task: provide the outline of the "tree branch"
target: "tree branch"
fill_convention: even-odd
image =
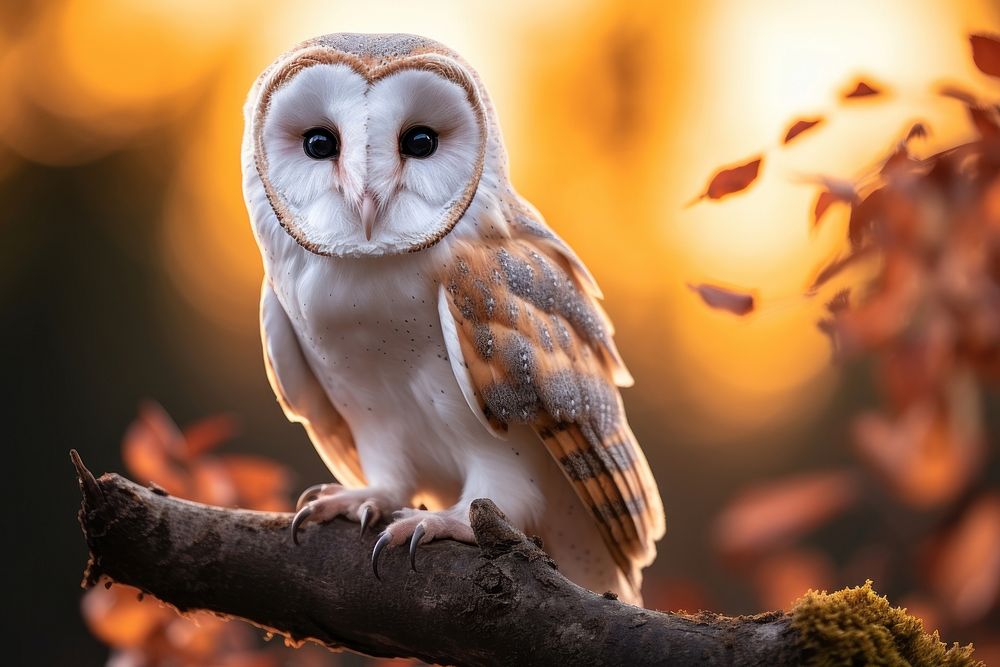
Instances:
[[[734,618],[704,612],[694,615],[643,610],[580,588],[561,576],[552,561],[536,544],[512,527],[489,499],[474,501],[469,514],[479,547],[444,541],[420,547],[416,573],[410,570],[405,549],[391,550],[383,556],[380,581],[373,576],[369,559],[375,535],[358,536],[358,525],[342,519],[304,529],[300,547],[289,540],[290,515],[211,507],[166,496],[160,489],[146,489],[112,473],[95,480],[74,450],[72,454],[84,500],[79,517],[91,553],[83,585],[92,586],[103,576],[138,588],[183,611],[201,609],[237,617],[296,641],[316,641],[329,647],[384,657],[413,657],[432,663],[475,665],[520,664],[739,665],[801,665],[807,656],[789,615],[779,612]]]

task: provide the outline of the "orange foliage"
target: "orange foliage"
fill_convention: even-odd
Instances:
[[[875,87],[874,87],[863,81],[859,81],[850,91],[844,94],[844,99],[849,99],[876,96],[882,93],[882,91]]]
[[[804,119],[794,122],[787,132],[782,142],[783,143],[787,144],[802,133],[816,126],[822,122],[822,118],[817,118],[808,120]]]
[[[224,415],[207,418],[181,430],[158,404],[147,401],[127,430],[122,445],[123,459],[131,475],[139,481],[158,487],[169,494],[208,504],[272,511],[288,511],[289,473],[284,467],[268,459],[243,455],[218,454],[214,451],[237,432],[232,417]],[[114,649],[115,664],[190,667],[212,664],[233,667],[272,667],[289,664],[288,659],[274,648],[262,648],[255,631],[242,623],[230,623],[209,613],[193,613],[182,616],[153,599],[147,599],[134,587],[111,584],[106,587],[96,587],[87,592],[82,601],[83,616],[94,635]],[[297,664],[319,664],[306,653]]]
[[[909,516],[922,533],[906,540],[922,544],[922,556],[880,548],[855,553],[844,574],[885,577],[884,587],[910,587],[915,609],[932,627],[965,628],[985,638],[1000,597],[1000,491],[991,488],[986,472],[998,451],[988,451],[981,395],[1000,381],[1000,107],[950,86],[938,91],[964,104],[979,138],[923,158],[912,153],[910,143],[929,134],[923,123],[913,124],[884,160],[855,184],[825,179],[812,213],[814,227],[833,203],[844,202],[852,207],[847,229],[851,251],[818,270],[805,295],[815,297],[843,276],[844,270],[861,260],[878,261],[871,281],[841,288],[826,304],[827,315],[817,324],[829,336],[838,359],[870,358],[883,405],[854,417],[851,432],[862,469],[808,473],[753,489],[735,498],[714,524],[717,550],[749,568],[763,606],[783,605],[802,587],[832,587],[836,568],[827,558],[795,544],[810,538],[820,527],[847,512],[867,511],[890,543],[900,517]],[[971,36],[974,62],[983,73],[1000,78],[1000,41],[986,35]],[[880,91],[861,81],[844,98],[873,97]],[[709,306],[732,309],[705,298]],[[791,129],[809,129],[799,121]]]
[[[745,190],[755,181],[758,176],[762,161],[762,157],[757,157],[743,164],[718,171],[711,179],[700,199],[708,198],[714,200]]]

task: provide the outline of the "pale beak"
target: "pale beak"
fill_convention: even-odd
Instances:
[[[366,189],[363,194],[362,200],[359,212],[361,221],[364,231],[366,240],[370,241],[372,237],[372,233],[376,218],[377,206],[373,195]]]

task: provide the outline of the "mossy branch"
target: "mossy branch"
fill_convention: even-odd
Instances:
[[[420,549],[417,572],[410,571],[403,549],[385,555],[381,581],[372,576],[369,561],[374,535],[359,538],[357,525],[339,520],[306,529],[301,547],[292,545],[288,532],[291,515],[217,508],[172,498],[109,473],[95,480],[74,450],[71,454],[84,498],[79,517],[91,553],[83,584],[91,587],[102,577],[138,588],[183,611],[203,609],[248,621],[295,642],[310,641],[374,656],[416,658],[433,663],[473,665],[540,664],[715,665],[894,664],[904,658],[912,664],[974,664],[970,649],[948,648],[922,631],[919,621],[893,609],[867,587],[829,595],[807,594],[790,614],[779,612],[733,618],[706,612],[692,615],[644,610],[580,588],[561,576],[552,561],[536,544],[510,525],[490,500],[476,500],[469,511],[479,547],[444,541]]]

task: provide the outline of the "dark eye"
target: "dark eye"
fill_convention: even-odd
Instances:
[[[317,160],[323,160],[337,157],[340,149],[340,144],[338,136],[333,132],[324,128],[313,128],[305,132],[303,142],[303,149],[306,155],[311,158]]]
[[[436,151],[438,144],[438,136],[436,132],[430,128],[425,126],[415,126],[405,131],[400,139],[400,151],[402,155],[415,158],[425,158],[430,156]]]

